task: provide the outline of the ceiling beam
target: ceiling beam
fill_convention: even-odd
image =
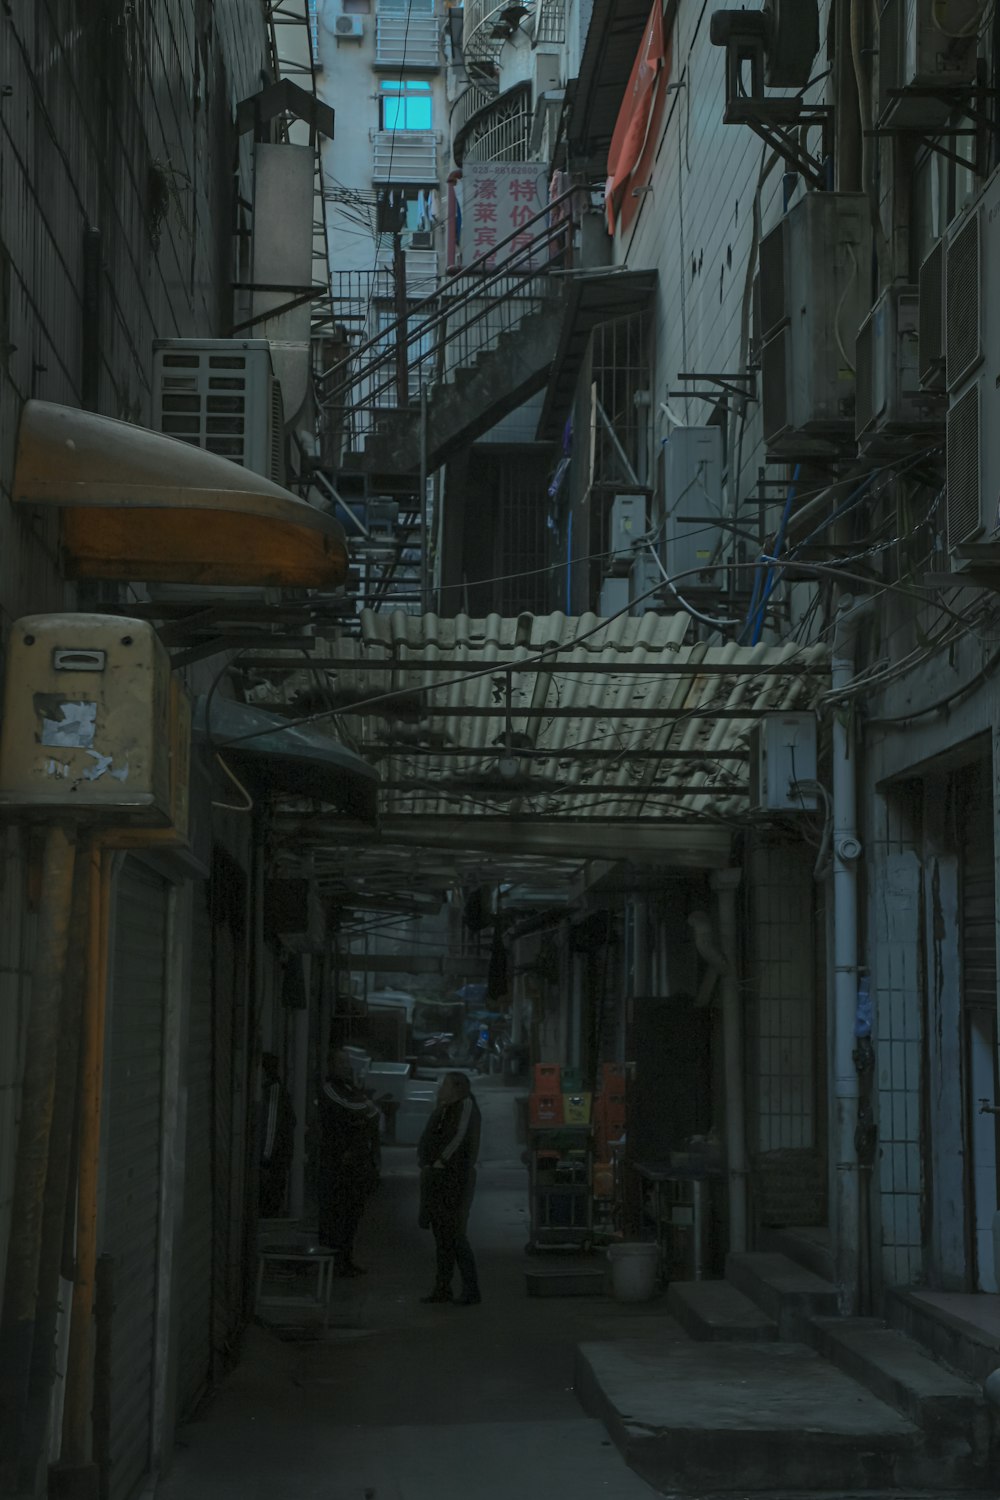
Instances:
[[[573,747],[569,750],[547,749],[514,752],[518,758],[541,764],[554,760],[601,762],[623,762],[656,760],[699,762],[703,764],[718,762],[748,762],[749,754],[747,750],[655,749],[599,750]],[[416,756],[498,760],[503,751],[501,744],[489,748],[453,746],[436,747],[400,744],[391,747],[370,744],[362,746],[364,757],[370,761]]]
[[[830,674],[830,662],[789,663],[783,662],[768,664],[760,661],[744,663],[721,662],[717,663],[679,664],[674,661],[621,661],[598,658],[593,662],[563,661],[554,655],[540,661],[531,659],[524,661],[455,660],[424,658],[398,660],[345,657],[317,657],[316,664],[324,670],[341,672],[360,671],[379,673],[400,671],[442,673],[483,676],[493,674],[549,672],[553,675],[614,675],[689,677],[721,676],[792,677]],[[292,661],[283,663],[290,671],[299,670]]]
[[[371,973],[376,972],[421,975],[439,975],[447,977],[485,976],[488,970],[488,957],[465,957],[460,956],[394,953],[369,953],[365,955],[341,953],[339,965],[341,972]]]
[[[520,819],[478,813],[464,816],[387,815],[381,821],[381,838],[354,826],[320,818],[305,820],[279,816],[276,820],[281,832],[304,842],[329,842],[331,847],[364,846],[377,850],[381,844],[432,849],[450,849],[465,853],[478,851],[525,856],[621,859],[688,869],[718,868],[728,864],[733,831],[727,826],[696,820],[686,823],[650,818],[598,819],[590,816],[579,820],[527,817]],[[400,882],[406,880],[406,868],[400,867]]]

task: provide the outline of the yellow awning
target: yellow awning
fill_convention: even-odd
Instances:
[[[67,576],[79,578],[279,587],[335,587],[345,582],[348,560],[345,534],[339,523],[276,484],[208,451],[138,426],[72,408],[32,399],[24,407],[19,428],[13,490],[15,503],[59,507]]]

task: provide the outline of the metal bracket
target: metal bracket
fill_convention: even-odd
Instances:
[[[734,374],[721,374],[713,372],[678,372],[677,377],[678,381],[709,381],[716,389],[707,391],[686,389],[682,390],[668,390],[668,399],[696,398],[717,401],[720,391],[738,400],[757,401],[756,370],[750,372]]]
[[[986,110],[986,103],[1000,103],[1000,90],[981,84],[969,90],[954,90],[929,86],[885,90],[888,99],[921,98],[939,101],[969,122],[975,128],[962,128],[946,125],[939,127],[934,136],[904,125],[877,127],[865,132],[866,136],[879,138],[910,137],[929,150],[965,169],[971,168],[978,176],[986,176],[986,167],[983,158],[984,133],[995,130],[995,123]],[[950,139],[973,138],[977,140],[976,161],[970,162],[943,144],[940,137]]]
[[[725,124],[746,124],[765,143],[816,189],[825,191],[831,188],[830,164],[833,156],[834,109],[830,106],[806,104],[797,99],[760,99],[741,97],[728,100],[723,119]],[[801,144],[801,131],[817,126],[822,129],[822,154],[817,158]]]

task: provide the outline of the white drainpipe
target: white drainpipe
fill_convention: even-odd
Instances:
[[[832,1016],[832,1111],[830,1204],[835,1276],[841,1295],[841,1311],[848,1316],[858,1311],[860,1264],[860,1178],[855,1142],[860,1080],[853,1060],[858,981],[858,862],[862,851],[857,829],[857,767],[851,717],[835,704],[832,723],[833,885],[834,990]],[[858,627],[871,611],[872,601],[845,596],[840,600],[834,638],[831,680],[834,691],[848,684],[855,675],[855,650]]]

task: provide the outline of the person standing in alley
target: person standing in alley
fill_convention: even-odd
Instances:
[[[350,1057],[343,1049],[333,1051],[319,1101],[319,1150],[317,1174],[319,1241],[335,1251],[335,1274],[350,1277],[365,1274],[353,1259],[355,1237],[366,1205],[379,1180],[379,1110],[355,1084]]]
[[[263,1092],[261,1106],[260,1147],[260,1217],[273,1218],[281,1216],[285,1210],[289,1168],[292,1158],[296,1118],[288,1093],[281,1080],[278,1069],[279,1059],[275,1053],[262,1053]]]
[[[418,1160],[421,1170],[420,1226],[433,1230],[436,1253],[436,1277],[432,1293],[421,1300],[430,1303],[456,1302],[465,1306],[479,1304],[481,1300],[475,1259],[467,1235],[467,1222],[474,1192],[481,1131],[481,1115],[466,1074],[450,1071],[441,1082],[436,1106],[418,1144]],[[457,1300],[452,1298],[452,1281],[457,1265],[463,1288]]]

